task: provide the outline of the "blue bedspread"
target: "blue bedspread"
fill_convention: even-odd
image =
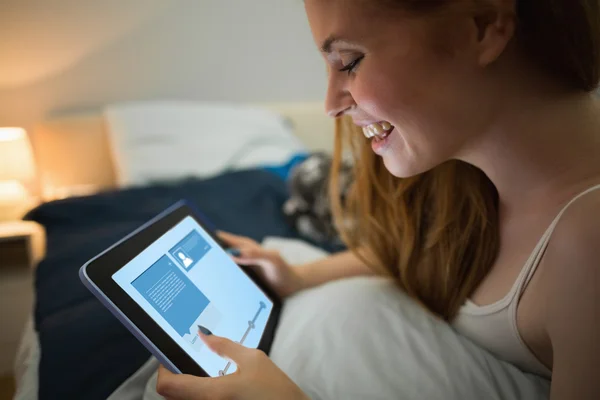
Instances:
[[[186,199],[192,202],[220,229],[242,234],[259,240],[268,235],[287,237],[298,237],[282,216],[281,207],[287,196],[285,182],[275,174],[259,170],[252,170],[225,174],[208,180],[189,180],[173,185],[158,185],[104,193],[88,197],[68,199],[44,204],[29,213],[26,218],[44,225],[47,233],[47,254],[36,270],[35,283],[36,296],[35,311],[35,325],[39,335],[41,350],[41,359],[39,367],[39,399],[105,399],[149,358],[149,352],[80,284],[77,270],[88,260],[178,200]]]

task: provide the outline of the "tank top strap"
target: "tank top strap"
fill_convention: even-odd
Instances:
[[[534,275],[541,261],[546,250],[552,235],[561,218],[570,206],[582,197],[600,188],[600,183],[580,193],[569,201],[563,208],[555,218],[538,243],[532,255],[529,259],[525,267],[526,273],[518,278],[522,280],[518,284],[517,294],[518,293],[517,299],[521,297]]]

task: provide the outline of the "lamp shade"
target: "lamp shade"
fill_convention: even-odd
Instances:
[[[28,137],[24,129],[18,128],[0,128],[0,181],[7,181],[11,180],[20,181],[26,181],[35,178],[35,168],[32,150]]]

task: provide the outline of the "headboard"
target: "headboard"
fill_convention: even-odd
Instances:
[[[77,191],[88,192],[116,187],[116,174],[102,109],[96,111],[64,115],[44,121],[36,126],[31,135],[39,172],[42,195],[45,199],[60,197]],[[311,151],[331,151],[333,144],[334,121],[325,114],[323,105],[320,101],[306,103],[261,103],[256,105],[276,112],[290,119],[294,127],[295,133]]]

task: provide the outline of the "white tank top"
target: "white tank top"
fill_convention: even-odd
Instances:
[[[518,330],[517,323],[517,311],[519,301],[532,278],[543,256],[553,232],[564,212],[578,199],[595,190],[600,189],[600,185],[596,185],[574,197],[560,212],[555,218],[538,243],[508,294],[502,299],[492,304],[484,306],[478,306],[469,300],[463,305],[452,324],[457,331],[487,349],[498,357],[515,365],[524,371],[536,374],[551,380],[552,371],[537,358],[525,343]]]

